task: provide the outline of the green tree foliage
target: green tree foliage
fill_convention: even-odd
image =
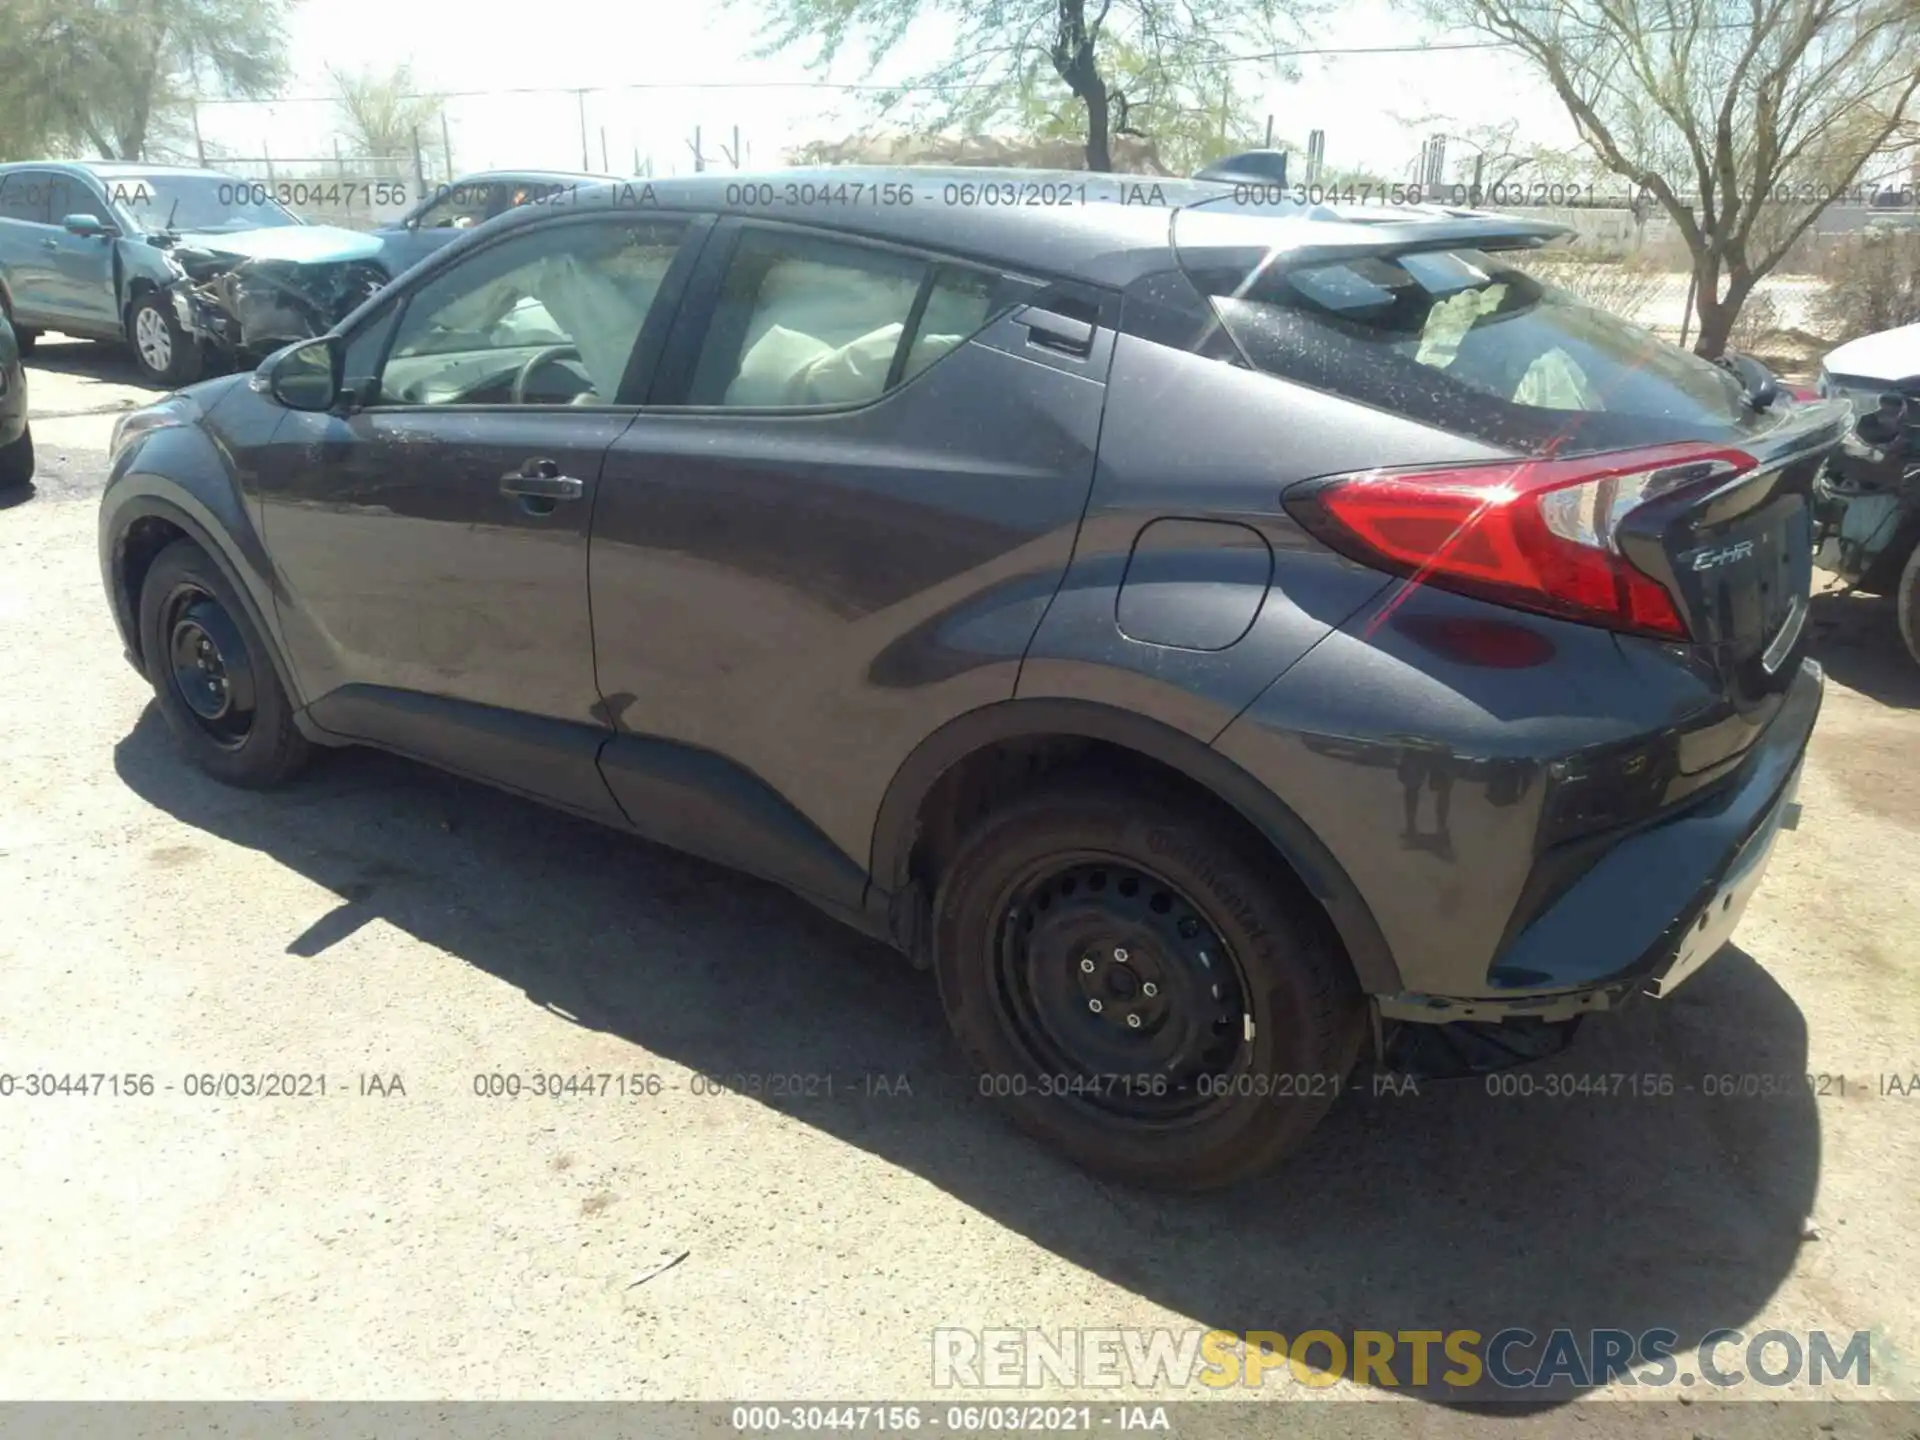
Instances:
[[[1178,0],[769,0],[762,56],[810,46],[812,67],[821,73],[846,51],[865,51],[870,77],[919,21],[953,27],[950,57],[879,97],[882,114],[907,116],[920,127],[974,133],[1010,128],[1046,139],[1073,137],[1089,170],[1114,170],[1117,136],[1146,141],[1171,174],[1264,139],[1264,116],[1257,127],[1228,80],[1236,59],[1275,50],[1311,17],[1313,0],[1221,0],[1203,9]]]
[[[90,153],[104,159],[147,159],[152,146],[182,144],[189,100],[198,93],[256,97],[274,94],[286,75],[285,0],[0,0],[0,139],[14,155]]]

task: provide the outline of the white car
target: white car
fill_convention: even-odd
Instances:
[[[1833,350],[1824,359],[1819,377],[1819,389],[1822,396],[1843,394],[1854,400],[1857,412],[1877,408],[1880,394],[1920,378],[1920,324],[1912,324],[1858,338]]]
[[[1820,396],[1849,398],[1855,410],[1855,431],[1831,457],[1817,484],[1818,564],[1867,594],[1894,595],[1902,637],[1916,661],[1920,661],[1920,323],[1861,337],[1827,354],[1817,379]]]

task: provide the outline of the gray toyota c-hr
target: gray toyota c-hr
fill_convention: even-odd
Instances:
[[[961,1047],[1016,1120],[1098,1172],[1145,1184],[1203,1189],[1269,1166],[1314,1129],[1365,1052],[1534,1053],[1584,1015],[1673,989],[1726,941],[1785,827],[1823,684],[1805,653],[1812,478],[1843,429],[1844,405],[1794,401],[1757,374],[1703,362],[1530,276],[1523,253],[1560,232],[1536,221],[1424,206],[1313,207],[1272,186],[1027,172],[841,169],[614,184],[512,212],[465,235],[321,336],[126,417],[99,515],[103,580],[128,651],[189,758],[220,780],[258,787],[288,779],[319,745],[368,744],[415,757],[776,881],[930,968]]]

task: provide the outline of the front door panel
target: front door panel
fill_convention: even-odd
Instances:
[[[522,727],[530,761],[549,744],[578,752],[582,778],[591,776],[592,746],[540,721],[599,731],[587,600],[587,535],[593,495],[607,447],[631,420],[628,413],[548,410],[447,412],[424,409],[364,412],[348,416],[289,413],[274,440],[275,459],[260,488],[265,536],[281,585],[279,604],[302,684],[322,725],[474,773],[489,774],[488,754],[508,754],[473,734]],[[531,462],[582,484],[578,499],[550,500],[505,493],[502,480]],[[532,770],[518,788],[549,793]],[[469,714],[464,707],[487,707],[500,715]],[[451,702],[433,707],[406,696]],[[578,801],[571,784],[561,800]]]

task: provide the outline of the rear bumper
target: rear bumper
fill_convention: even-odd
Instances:
[[[1447,996],[1405,992],[1376,997],[1383,1018],[1411,1022],[1490,1021],[1521,1017],[1558,1020],[1617,1007],[1639,994],[1668,996],[1726,945],[1764,874],[1779,832],[1798,824],[1796,796],[1803,758],[1824,697],[1824,675],[1817,663],[1806,659],[1774,721],[1746,758],[1736,781],[1711,800],[1618,845],[1515,938],[1493,967],[1491,994]],[[1501,976],[1526,976],[1525,985],[1498,985]]]

